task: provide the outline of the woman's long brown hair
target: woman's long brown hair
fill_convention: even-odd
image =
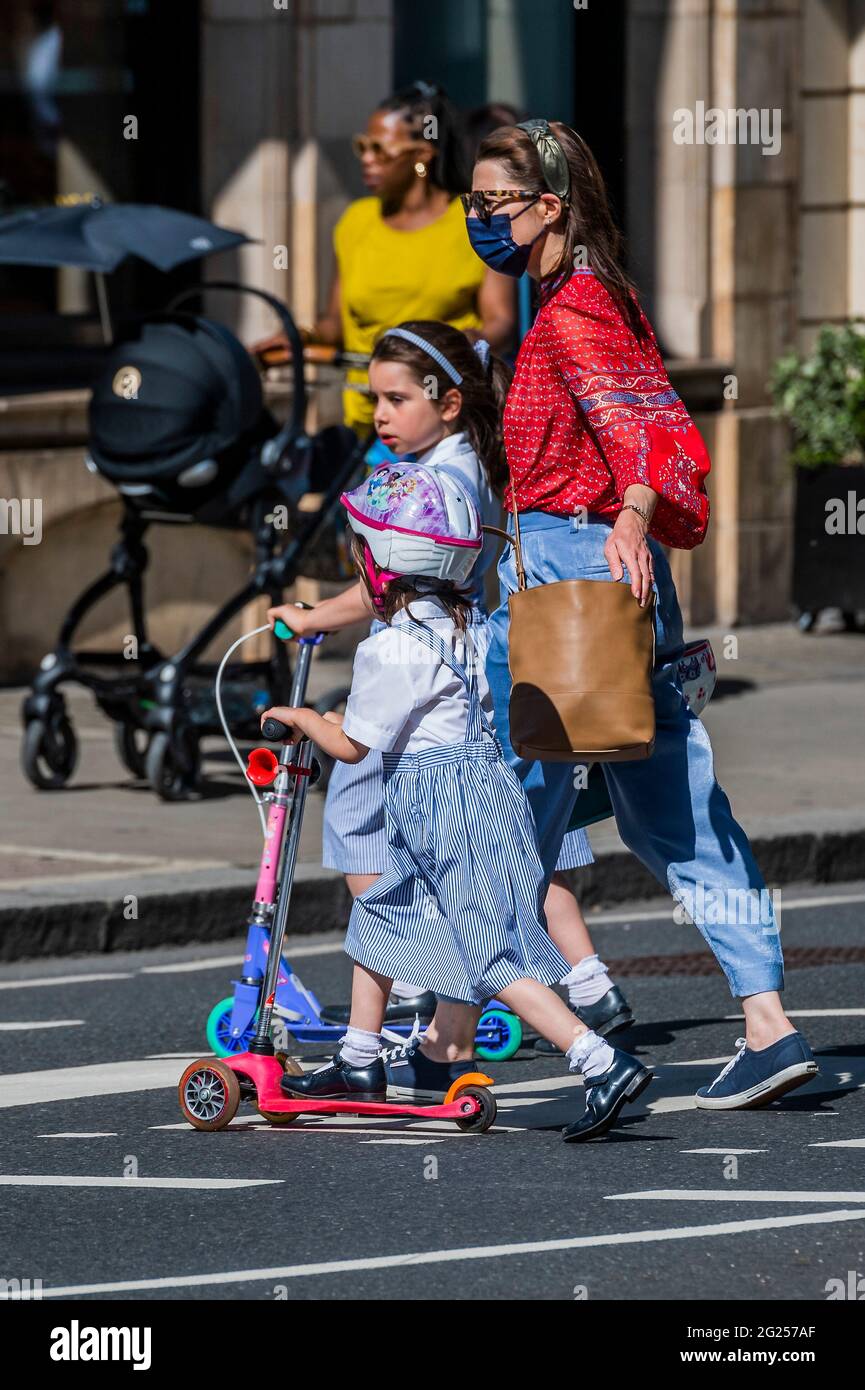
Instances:
[[[559,263],[541,282],[542,299],[546,299],[569,278],[574,268],[577,248],[585,247],[588,266],[608,291],[638,340],[645,338],[636,289],[623,266],[623,237],[613,218],[603,177],[590,148],[578,133],[561,122],[550,122],[550,130],[562,147],[570,170],[570,200],[563,210],[564,245]],[[475,162],[490,160],[500,163],[521,189],[541,194],[550,191],[544,178],[540,156],[529,134],[515,126],[506,126],[494,131],[480,143]]]

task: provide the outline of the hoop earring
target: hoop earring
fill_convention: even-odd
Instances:
[[[414,172],[419,178],[423,178],[427,177],[427,167],[423,161],[417,161],[414,166]]]

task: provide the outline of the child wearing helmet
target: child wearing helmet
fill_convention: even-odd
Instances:
[[[500,525],[501,497],[507,477],[501,431],[501,415],[509,379],[508,371],[483,342],[471,345],[465,335],[445,324],[423,321],[406,323],[381,335],[370,362],[369,377],[378,435],[399,458],[414,457],[426,467],[456,477],[473,495],[485,526]],[[336,763],[328,785],[324,818],[323,865],[343,872],[353,898],[367,889],[389,865],[383,805],[381,752],[374,747],[361,763]],[[558,872],[588,865],[594,859],[584,830],[574,830],[565,837],[545,905],[553,937],[572,965],[566,986],[573,1009],[602,1034],[625,1025],[632,1016],[620,991],[611,982],[595,952],[572,892],[558,881]],[[423,1043],[414,1045],[391,1082],[401,1095],[437,1099],[470,1063],[474,1025],[466,1010],[440,1003]],[[333,632],[369,616],[360,582],[304,611],[285,604],[269,609],[269,620],[281,619],[301,637],[315,631]],[[388,1023],[419,1017],[428,1022],[437,1003],[425,980],[395,982],[386,1017]],[[489,533],[467,579],[471,603],[478,616],[487,617],[483,577],[496,560],[497,542]],[[347,1022],[348,1010],[337,1005],[323,1010],[322,1017],[335,1024]],[[377,613],[369,630],[374,633],[383,626]]]
[[[568,1058],[571,1070],[581,1070],[587,1090],[586,1109],[562,1132],[567,1140],[584,1140],[605,1133],[627,1101],[635,1099],[651,1081],[651,1073],[636,1059],[615,1049],[572,1012],[551,986],[566,977],[571,967],[548,935],[543,910],[544,873],[537,849],[533,819],[521,784],[505,759],[491,724],[492,704],[482,665],[486,625],[471,605],[466,585],[484,541],[476,500],[456,477],[418,464],[385,464],[343,500],[352,532],[352,552],[368,609],[385,625],[358,646],[346,714],[321,716],[311,709],[278,707],[268,712],[345,764],[359,763],[375,748],[381,753],[389,866],[353,903],[345,949],[355,962],[349,1027],[331,1064],[315,1072],[281,1078],[284,1091],[294,1098],[385,1100],[387,1085],[381,1031],[394,976],[425,980],[435,992],[477,1007],[499,997]],[[424,900],[432,898],[437,911],[424,910]]]

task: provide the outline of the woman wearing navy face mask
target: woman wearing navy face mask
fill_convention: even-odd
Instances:
[[[504,443],[520,515],[523,561],[530,586],[575,578],[627,582],[642,605],[656,592],[656,663],[653,681],[657,729],[654,753],[644,761],[601,764],[620,834],[627,845],[690,912],[717,959],[746,1015],[746,1039],[736,1057],[695,1099],[700,1109],[737,1109],[766,1103],[812,1077],[818,1071],[806,1042],[789,1021],[781,1005],[783,958],[765,886],[748,841],[714,775],[709,735],[686,703],[675,672],[683,647],[682,617],[663,545],[690,549],[704,539],[709,511],[704,482],[710,463],[700,435],[667,377],[654,335],[623,267],[621,243],[598,166],[581,136],[563,124],[533,121],[496,130],[479,146],[471,193],[462,196],[471,244],[484,263],[510,276],[527,272],[539,283],[541,307],[519,353],[504,416]],[[522,761],[509,743],[508,595],[518,588],[513,547],[508,545],[499,562],[502,603],[491,619],[486,671],[494,701],[496,732],[530,799],[546,874],[552,876],[564,832],[581,806],[571,764]],[[627,1085],[610,1050],[610,1070],[589,1083],[586,1115],[566,1132],[566,1138],[583,1139],[620,1110]],[[730,904],[720,924],[693,910],[703,900]],[[761,910],[756,929],[750,912],[756,897]]]

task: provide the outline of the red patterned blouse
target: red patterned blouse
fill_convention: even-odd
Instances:
[[[668,379],[652,329],[643,315],[647,337],[639,344],[608,291],[590,269],[577,270],[541,307],[519,353],[504,416],[504,441],[520,512],[531,509],[568,516],[581,507],[615,518],[621,508],[625,488],[639,482],[659,494],[650,533],[666,545],[690,550],[704,539],[710,507],[703,482],[711,464],[703,440]],[[509,487],[504,502],[512,511]]]

